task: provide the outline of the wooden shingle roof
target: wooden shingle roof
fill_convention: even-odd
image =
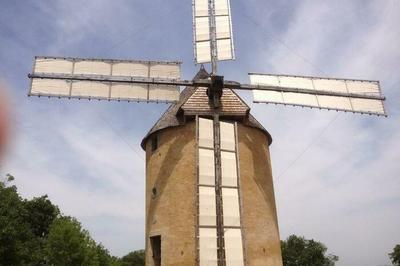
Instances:
[[[206,88],[188,87],[181,92],[179,101],[168,108],[143,139],[140,146],[145,150],[145,145],[150,136],[158,131],[171,127],[180,126],[185,124],[185,116],[203,115],[208,116],[212,116],[212,108],[209,102],[206,92]],[[250,113],[250,107],[232,90],[228,89],[224,89],[221,99],[221,107],[219,112],[221,117],[227,117],[231,120],[238,120],[244,125],[260,129],[268,138],[268,143],[271,144],[272,140],[271,136],[268,132]],[[205,79],[209,77],[209,73],[202,67],[194,78],[195,79]]]
[[[211,104],[207,95],[207,88],[203,87],[198,87],[194,92],[181,107],[184,112],[184,115],[212,115],[213,111],[213,107]],[[219,114],[222,116],[239,116],[246,117],[250,110],[249,106],[233,91],[230,89],[223,89],[223,93],[220,102],[221,106],[220,107]]]

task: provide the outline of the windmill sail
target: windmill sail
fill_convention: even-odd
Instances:
[[[225,60],[234,60],[234,46],[232,36],[232,28],[230,4],[230,0],[218,0],[210,1],[214,3],[209,5],[209,0],[193,0],[193,27],[194,49],[195,59],[197,63],[207,63],[211,62],[212,47],[211,43],[213,39],[211,35],[212,33],[211,26],[215,24],[216,56],[217,61]],[[211,5],[213,8],[209,8]]]
[[[83,98],[103,100],[118,100],[133,101],[156,102],[174,102],[178,100],[180,91],[179,86],[175,85],[149,84],[144,84],[128,82],[133,78],[158,78],[172,81],[180,78],[180,62],[166,62],[144,61],[100,59],[67,58],[51,57],[35,57],[33,72],[30,76],[32,79],[29,95],[36,96],[61,97],[72,98]]]
[[[269,103],[289,105],[300,106],[333,110],[387,116],[383,104],[384,97],[382,95],[378,81],[356,80],[298,76],[259,74],[250,73],[250,80],[252,85],[261,85],[259,89],[253,89],[254,102],[259,103]],[[263,90],[261,86],[268,86],[269,90]]]
[[[220,122],[221,152],[221,180],[216,181],[215,170],[215,155],[213,121],[208,119],[199,118],[197,126],[198,146],[198,171],[199,176],[198,181],[198,200],[199,204],[198,213],[198,224],[199,228],[198,232],[199,246],[199,265],[218,265],[218,251],[217,239],[221,239],[223,243],[223,248],[226,265],[244,265],[244,260],[242,234],[241,211],[239,182],[238,157],[237,127],[236,123]],[[216,189],[219,185],[221,189]]]

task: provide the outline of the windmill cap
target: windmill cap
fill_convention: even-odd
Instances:
[[[185,115],[186,110],[182,108],[192,95],[200,88],[192,87],[187,87],[181,92],[179,101],[177,103],[170,105],[170,106],[153,126],[143,139],[141,143],[141,147],[145,150],[146,143],[152,134],[167,128],[181,126],[185,125],[185,119],[183,119]],[[240,114],[232,115],[233,114],[227,115],[221,114],[221,117],[228,117],[233,119],[239,121],[246,126],[252,127],[261,130],[267,137],[269,146],[272,142],[272,138],[268,131],[249,113],[250,109],[247,105],[233,90],[227,89],[230,94],[231,99],[230,97],[229,101],[231,102],[233,97],[237,99],[233,99],[242,103],[242,110]],[[195,75],[194,79],[206,79],[211,75],[202,66],[196,75]],[[189,116],[192,116],[196,114],[201,115],[207,115],[207,110],[203,111],[198,109],[191,112]],[[203,97],[207,97],[206,98],[208,102],[208,97],[203,91]],[[192,113],[197,112],[199,113]]]

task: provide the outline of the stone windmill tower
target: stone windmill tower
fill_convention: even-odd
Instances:
[[[250,84],[241,84],[235,81],[224,81],[224,77],[217,75],[217,61],[234,59],[231,16],[229,0],[193,0],[194,50],[197,64],[211,63],[212,74],[208,74],[203,66],[193,80],[182,80],[180,74],[181,62],[169,62],[134,60],[55,57],[36,57],[32,73],[27,76],[31,78],[29,95],[50,97],[124,101],[133,102],[164,102],[172,104],[141,142],[146,154],[146,265],[207,265],[229,266],[246,265],[281,266],[282,262],[269,152],[272,137],[251,114],[249,106],[236,94],[234,90],[249,90],[253,92],[254,102],[290,105],[382,116],[387,116],[383,104],[384,99],[378,81],[356,80],[268,74],[250,74]],[[180,93],[180,86],[187,87]]]
[[[167,265],[195,265],[200,262],[204,265],[217,265],[218,254],[217,241],[217,231],[221,230],[223,235],[224,255],[227,265],[272,265],[282,265],[281,253],[270,160],[269,149],[272,140],[270,135],[264,128],[250,113],[250,108],[236,93],[229,89],[225,89],[221,98],[220,114],[221,158],[221,201],[216,196],[213,139],[213,108],[206,93],[206,88],[188,87],[182,92],[179,102],[171,106],[161,117],[142,141],[142,146],[146,153],[146,265]],[[209,74],[202,68],[195,79],[208,78]]]

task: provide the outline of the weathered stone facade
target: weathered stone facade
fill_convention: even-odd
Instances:
[[[256,266],[260,265],[271,266],[282,265],[282,259],[280,245],[280,241],[277,217],[272,176],[271,163],[267,138],[263,132],[254,128],[244,126],[238,123],[239,160],[242,212],[242,219],[244,231],[245,257],[247,265]]]
[[[154,235],[161,235],[161,243],[162,265],[194,265],[196,254],[196,208],[196,164],[195,158],[196,154],[195,127],[195,123],[189,123],[184,126],[165,129],[157,133],[158,141],[158,148],[152,152],[151,141],[146,142],[146,265],[153,265],[152,253],[149,238]]]
[[[181,126],[166,128],[149,136],[144,144],[146,148],[146,265],[154,265],[149,237],[156,235],[161,235],[161,256],[162,265],[196,265],[197,187],[196,130],[194,120]],[[242,223],[244,234],[245,255],[246,265],[253,265],[278,266],[282,265],[279,235],[268,143],[268,136],[261,130],[238,123],[239,160],[241,195]],[[156,150],[152,151],[152,138],[158,138]]]

